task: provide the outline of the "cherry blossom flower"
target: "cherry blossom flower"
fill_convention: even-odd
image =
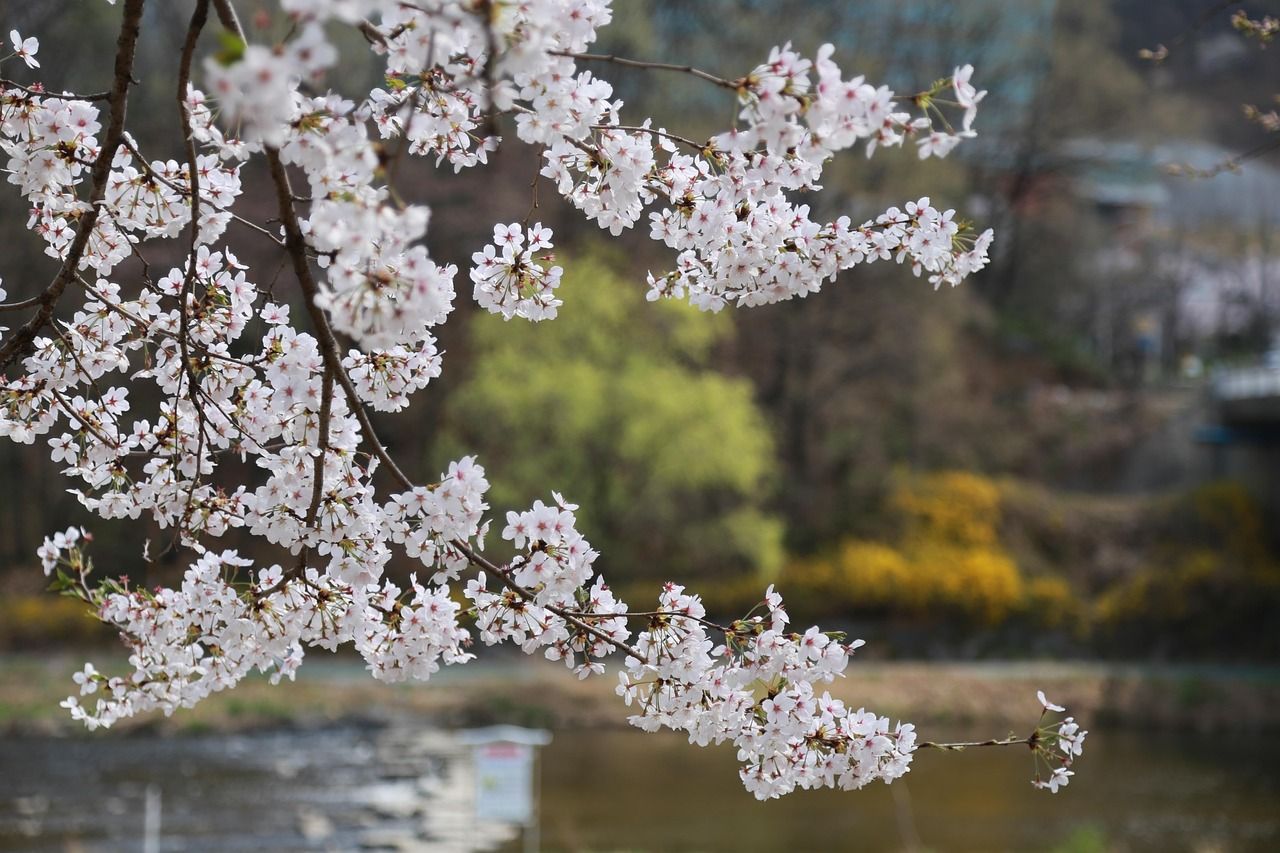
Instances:
[[[23,39],[17,30],[10,30],[9,37],[15,56],[22,59],[28,68],[39,68],[40,64],[35,58],[39,48],[38,38],[30,37]]]
[[[1066,710],[1064,707],[1053,703],[1048,700],[1043,690],[1039,690],[1036,697],[1046,712],[1062,712]]]
[[[1046,789],[1053,793],[1057,793],[1060,787],[1065,787],[1069,782],[1070,777],[1075,774],[1073,771],[1067,770],[1064,766],[1054,769],[1047,779],[1034,781],[1033,785],[1040,789]]]

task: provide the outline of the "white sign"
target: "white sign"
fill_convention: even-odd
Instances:
[[[534,815],[533,769],[534,747],[527,744],[499,741],[477,745],[474,749],[476,788],[475,811],[478,819],[521,824],[531,823]]]

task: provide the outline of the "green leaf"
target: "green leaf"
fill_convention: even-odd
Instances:
[[[231,31],[223,30],[218,34],[220,48],[213,58],[224,67],[230,66],[243,59],[247,43],[239,36]]]

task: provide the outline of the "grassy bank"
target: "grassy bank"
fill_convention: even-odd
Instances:
[[[1035,691],[1041,688],[1096,730],[1105,727],[1174,729],[1201,732],[1280,730],[1280,668],[1039,663],[853,663],[847,678],[831,686],[832,692],[854,705],[928,725],[976,724],[998,733],[1025,728],[1037,715]],[[328,656],[307,662],[296,682],[273,686],[258,677],[168,719],[156,714],[121,723],[118,730],[190,733],[271,727],[318,726],[351,720],[373,724],[408,718],[439,725],[475,725],[502,722],[567,729],[625,726],[625,709],[612,691],[616,683],[611,677],[579,682],[564,669],[538,661],[498,655],[479,663],[444,671],[428,684],[382,685],[365,675],[358,659]],[[61,654],[0,656],[0,733],[76,734],[80,730],[57,705],[72,689],[71,675],[82,663],[79,657]],[[97,660],[100,669],[117,672],[122,661]]]

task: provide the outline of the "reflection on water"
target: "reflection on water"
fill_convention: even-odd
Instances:
[[[801,792],[780,801],[759,804],[737,787],[732,750],[697,750],[677,737],[612,731],[560,734],[543,755],[543,850],[763,851],[832,850],[1280,850],[1280,749],[1269,739],[1094,733],[1074,784],[1056,797],[1030,789],[1031,756],[1019,748],[919,755],[905,785],[877,786],[858,793]],[[163,794],[165,851],[405,849],[411,850],[520,849],[513,835],[499,827],[477,827],[468,819],[469,770],[455,741],[440,734],[396,728],[374,731],[350,729],[253,735],[162,738],[147,736],[0,740],[0,851],[138,851],[145,789],[154,784]]]
[[[727,850],[903,850],[916,840],[924,849],[973,851],[1066,849],[1187,850],[1280,850],[1280,751],[1273,742],[1188,735],[1144,738],[1132,733],[1093,733],[1073,784],[1056,795],[1033,790],[1028,781],[1033,772],[1031,756],[1024,748],[971,750],[960,754],[920,753],[903,787],[878,784],[857,793],[804,792],[763,804],[726,782],[736,770],[732,751],[696,751],[677,737],[658,741],[622,732],[559,738],[549,749],[546,763],[545,834],[566,849]]]

